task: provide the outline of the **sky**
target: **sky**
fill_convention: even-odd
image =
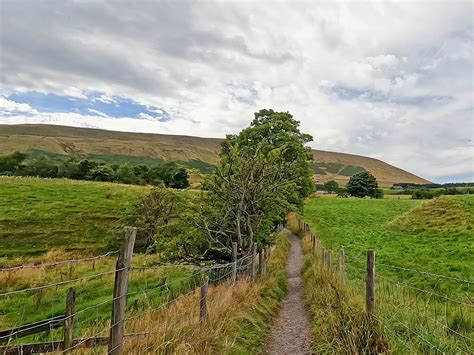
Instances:
[[[300,123],[302,130],[315,138],[311,145],[315,149],[353,153],[377,158],[436,182],[474,181],[473,48],[474,31],[473,2],[445,1],[350,2],[328,1],[144,1],[0,0],[0,124],[44,123],[127,131],[219,137],[238,132],[249,124],[255,112],[262,108],[291,112]]]

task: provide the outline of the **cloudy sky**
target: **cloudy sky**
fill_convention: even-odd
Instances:
[[[313,148],[359,154],[378,158],[437,182],[454,181],[474,181],[473,52],[473,1],[364,2],[200,1],[132,1],[0,0],[0,123],[47,123],[141,132],[150,132],[218,137],[237,132],[249,123],[255,111],[261,108],[289,111],[301,122],[304,131],[314,136]]]

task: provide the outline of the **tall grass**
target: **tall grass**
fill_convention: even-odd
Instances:
[[[311,254],[311,241],[307,235],[302,240],[305,257],[303,271],[305,301],[310,312],[313,338],[312,347],[316,353],[380,353],[387,352],[389,348],[386,337],[380,325],[365,313],[363,299],[356,291],[345,285],[339,274],[323,265],[321,259]]]
[[[277,311],[287,289],[287,275],[285,269],[286,261],[291,244],[287,235],[281,234],[269,260],[266,273],[253,282],[248,277],[242,277],[233,285],[228,281],[210,286],[208,296],[208,316],[206,322],[199,323],[199,288],[183,295],[164,307],[152,307],[146,312],[141,311],[127,313],[126,334],[147,333],[142,336],[126,339],[124,346],[124,353],[194,354],[239,354],[258,353],[262,351],[265,339],[270,329],[271,319]],[[86,335],[107,335],[107,328],[91,327]],[[76,353],[88,353],[92,352],[79,349]],[[102,352],[97,349],[93,351]]]

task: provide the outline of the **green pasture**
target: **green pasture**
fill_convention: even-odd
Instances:
[[[92,255],[107,250],[111,250],[117,247],[123,224],[123,219],[140,197],[148,191],[148,187],[92,182],[74,181],[63,179],[47,179],[12,177],[0,177],[0,259],[40,255],[54,249],[59,249]]]
[[[377,273],[398,281],[411,282],[417,286],[434,290],[442,294],[457,294],[464,298],[472,297],[472,290],[469,284],[452,281],[443,278],[429,277],[418,273],[391,268],[386,265],[408,268],[464,279],[472,279],[474,268],[474,259],[471,254],[474,249],[474,196],[444,196],[436,200],[386,199],[330,198],[313,198],[305,206],[304,217],[326,247],[332,249],[335,257],[340,248],[345,249],[347,269],[350,277],[362,279],[364,275],[364,267],[366,251],[372,249],[376,251]]]

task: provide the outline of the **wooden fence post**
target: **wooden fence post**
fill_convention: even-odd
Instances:
[[[339,270],[341,281],[344,282],[345,280],[345,254],[344,249],[340,249],[339,256]]]
[[[67,292],[66,301],[66,306],[65,315],[66,317],[64,325],[64,351],[67,352],[73,345],[73,324],[75,296],[75,292],[73,288],[69,288]]]
[[[125,227],[124,236],[119,253],[116,266],[113,301],[111,322],[108,349],[108,354],[117,355],[122,353],[124,330],[124,323],[126,304],[126,297],[128,286],[128,272],[130,268],[137,228],[133,227]]]
[[[367,258],[366,281],[366,312],[370,315],[374,314],[375,306],[375,253],[372,249],[367,252]]]
[[[332,264],[332,252],[329,248],[326,252],[327,258],[327,263],[326,261],[327,267],[328,268],[326,269],[331,270]]]
[[[252,249],[252,259],[251,270],[251,274],[252,280],[255,280],[257,271],[256,264],[257,249],[257,245],[258,244],[254,243]]]
[[[237,242],[232,242],[232,284],[236,284],[235,283],[237,279]]]
[[[206,321],[208,312],[207,309],[207,304],[208,284],[209,278],[210,277],[206,276],[203,284],[200,289],[200,323],[204,323]]]
[[[266,264],[268,257],[268,251],[266,246],[264,246],[261,251],[262,253],[262,263],[263,261],[262,270],[262,271],[263,276],[266,272]]]
[[[263,249],[258,253],[259,267],[259,276],[261,276],[263,275],[264,263],[264,249]]]

